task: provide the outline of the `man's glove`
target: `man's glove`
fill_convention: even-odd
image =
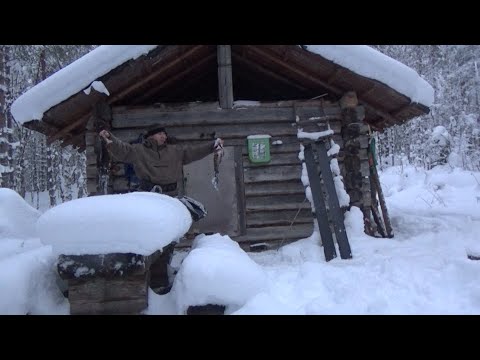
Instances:
[[[106,130],[103,130],[99,132],[99,136],[105,141],[106,145],[108,145],[113,142],[110,138],[111,138],[111,134]]]
[[[214,143],[214,148],[215,152],[219,153],[223,151],[223,146],[224,142],[223,139],[219,138],[217,138]]]

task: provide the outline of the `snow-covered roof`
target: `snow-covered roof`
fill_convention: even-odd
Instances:
[[[94,81],[126,62],[148,53],[157,47],[157,45],[105,45],[99,47],[51,76],[21,95],[12,105],[11,111],[17,122],[24,123],[35,119],[41,120],[46,111],[79,92],[90,87]],[[433,88],[412,69],[366,45],[305,45],[307,50],[365,77],[379,81],[411,99],[411,101],[430,107],[433,102],[434,94]]]
[[[32,120],[41,120],[46,111],[84,89],[89,89],[93,82],[113,69],[132,59],[136,59],[142,55],[146,54],[159,45],[104,45],[98,47],[92,51],[54,74],[30,89],[18,98],[11,106],[11,111],[14,117],[18,122],[23,123]]]
[[[389,86],[400,93],[410,98],[412,102],[416,102],[429,107],[433,104],[434,98],[434,90],[432,86],[419,75],[416,71],[402,63],[366,45],[306,45],[306,49],[358,74],[371,79],[377,80]]]

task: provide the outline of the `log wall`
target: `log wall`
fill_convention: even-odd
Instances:
[[[168,105],[164,104],[153,107],[118,107],[112,109],[111,132],[120,139],[129,142],[138,138],[148,125],[159,124],[166,127],[170,136],[174,137],[180,142],[197,143],[212,140],[217,137],[222,137],[225,141],[225,146],[233,146],[241,148],[242,160],[243,178],[237,179],[245,196],[237,201],[243,202],[245,213],[245,228],[243,234],[234,238],[244,247],[260,242],[285,243],[310,236],[313,229],[313,220],[310,204],[306,199],[304,188],[300,179],[302,166],[298,156],[301,147],[297,137],[297,132],[300,127],[306,131],[323,131],[329,129],[334,131],[333,139],[343,150],[345,138],[343,120],[344,110],[337,104],[327,103],[319,100],[301,102],[289,101],[270,103],[259,103],[254,106],[236,106],[232,109],[220,109],[217,103],[193,103]],[[267,164],[253,164],[248,160],[247,135],[266,134],[271,135],[271,161]],[[98,175],[97,158],[94,149],[97,136],[95,132],[90,130],[86,135],[87,153],[87,174],[89,191],[96,191]],[[108,193],[120,193],[129,191],[122,164],[111,163]],[[360,156],[364,157],[368,143],[368,139],[359,138]],[[345,175],[343,164],[345,153],[340,152],[338,156],[341,172]]]

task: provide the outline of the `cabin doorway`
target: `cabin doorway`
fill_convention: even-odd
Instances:
[[[201,202],[205,207],[208,213],[206,217],[197,222],[193,223],[190,231],[196,233],[219,233],[223,235],[236,236],[240,234],[238,200],[238,194],[235,165],[235,147],[224,147],[224,156],[221,162],[219,173],[218,191],[213,187],[212,180],[214,176],[213,153],[203,159],[184,166],[184,183],[185,195],[193,198]]]

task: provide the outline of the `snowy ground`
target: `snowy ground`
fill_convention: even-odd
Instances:
[[[467,259],[467,252],[480,255],[480,174],[447,168],[436,168],[427,172],[408,167],[389,169],[380,175],[395,233],[395,239],[382,239],[370,238],[362,233],[363,224],[357,208],[347,214],[346,224],[353,255],[353,260],[335,259],[326,264],[322,250],[317,244],[316,236],[288,245],[277,251],[248,254],[253,263],[244,266],[254,266],[266,280],[256,289],[256,294],[244,299],[242,304],[228,310],[232,314],[480,314],[480,262]],[[68,303],[57,289],[52,249],[42,244],[38,238],[16,239],[0,236],[0,314],[69,314]],[[172,292],[161,297],[150,291],[148,314],[178,314],[178,293]],[[180,269],[184,259],[192,255],[182,251],[174,256],[173,265]]]

